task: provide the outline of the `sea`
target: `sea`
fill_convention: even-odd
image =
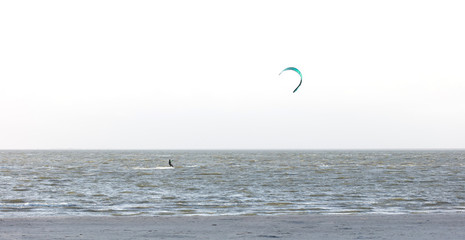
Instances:
[[[465,150],[401,150],[354,151],[344,150],[325,151],[219,150],[200,150],[196,151],[164,150],[0,150],[0,217],[75,216],[139,216],[246,215],[318,214],[373,214],[456,213],[465,211]],[[167,165],[170,158],[174,167]]]

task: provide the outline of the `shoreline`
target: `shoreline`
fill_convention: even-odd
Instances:
[[[397,215],[373,214],[333,215],[295,215],[223,216],[118,216],[63,216],[25,217],[6,217],[0,218],[0,239],[122,239],[176,239],[180,238],[193,239],[273,239],[277,238],[286,239],[449,239],[465,239],[465,214],[459,213],[440,213],[436,214],[401,214]]]

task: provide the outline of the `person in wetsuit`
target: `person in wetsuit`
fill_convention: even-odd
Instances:
[[[170,167],[174,167],[172,164],[171,159],[169,159],[169,165]]]

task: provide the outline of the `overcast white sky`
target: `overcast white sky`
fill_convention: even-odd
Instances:
[[[257,149],[465,148],[465,1],[244,1],[0,1],[0,149]],[[286,72],[279,76],[281,70],[290,66],[298,67],[303,75],[303,84],[296,93],[292,93],[299,81],[298,74]]]

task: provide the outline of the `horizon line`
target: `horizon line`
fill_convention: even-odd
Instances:
[[[465,148],[455,148],[450,148],[155,148],[151,149],[147,148],[16,148],[6,149],[0,148],[0,151],[429,151],[427,150],[434,151],[465,150]]]

